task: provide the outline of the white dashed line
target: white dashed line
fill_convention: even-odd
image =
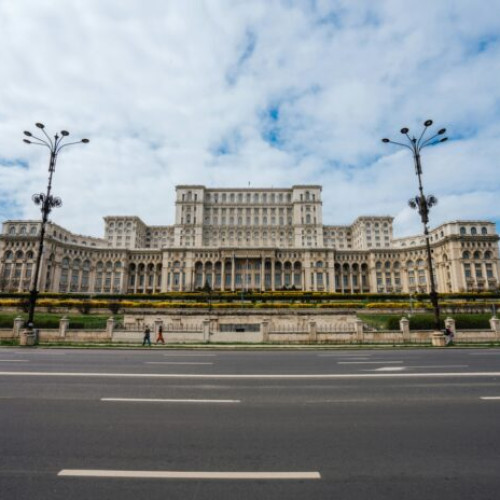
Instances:
[[[400,364],[404,362],[402,361],[339,361],[338,364],[388,364]]]
[[[101,398],[101,401],[106,402],[130,402],[153,403],[210,403],[223,404],[240,403],[240,400],[220,400],[198,399],[159,399],[137,398]]]
[[[73,470],[61,470],[57,476],[99,477],[120,478],[139,478],[162,479],[212,479],[219,480],[223,479],[230,480],[290,480],[321,479],[320,472],[219,472],[197,471],[155,471],[111,470]]]
[[[148,361],[150,362],[145,362],[145,364],[152,364],[173,365],[213,365],[213,363],[211,362],[174,362],[164,361],[160,362]]]

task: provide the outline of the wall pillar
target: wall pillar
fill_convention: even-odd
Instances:
[[[489,321],[492,331],[496,333],[498,338],[499,336],[500,338],[500,319],[496,318],[497,317],[492,317]]]
[[[113,317],[111,317],[107,320],[106,325],[106,332],[107,336],[111,339],[113,334],[115,321]]]
[[[363,323],[361,319],[356,319],[355,322],[355,330],[356,340],[358,343],[362,343],[364,339],[363,327]]]
[[[23,327],[24,323],[24,319],[20,317],[16,317],[14,320],[13,331],[13,333],[15,337],[19,337]]]
[[[403,335],[403,341],[407,343],[410,339],[410,322],[406,317],[402,317],[400,321],[400,329]]]
[[[260,329],[261,333],[263,342],[269,342],[269,322],[268,320],[264,320],[261,322]]]
[[[316,321],[310,321],[309,324],[309,342],[317,342],[317,325]]]
[[[445,324],[445,328],[449,328],[453,333],[456,333],[456,327],[455,320],[452,318],[448,317],[447,319],[446,317],[444,324]]]
[[[209,343],[210,341],[210,320],[206,319],[207,320],[203,320],[202,324],[203,340],[204,342]]]
[[[64,316],[64,317],[60,319],[59,328],[59,333],[60,337],[66,337],[66,334],[69,328],[69,320],[68,318]]]

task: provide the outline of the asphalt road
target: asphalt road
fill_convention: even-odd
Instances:
[[[419,500],[500,499],[500,349],[256,351],[170,351],[162,349],[124,350],[0,349],[0,499],[197,499],[266,499]]]

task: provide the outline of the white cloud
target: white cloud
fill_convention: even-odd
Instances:
[[[478,9],[474,1],[441,2],[423,1],[409,13],[407,4],[399,1],[269,1],[239,2],[218,0],[202,2],[55,0],[48,2],[20,0],[0,2],[2,85],[0,89],[0,218],[39,217],[30,195],[45,188],[48,159],[44,150],[22,144],[22,131],[41,119],[49,130],[69,129],[75,137],[90,137],[90,145],[69,149],[59,156],[53,191],[63,198],[64,206],[53,213],[54,220],[76,232],[101,235],[103,216],[110,214],[137,214],[150,224],[173,223],[174,185],[189,183],[230,186],[286,186],[302,183],[324,184],[324,223],[349,223],[360,214],[394,215],[397,234],[420,232],[419,217],[405,205],[417,188],[410,154],[379,142],[384,135],[397,139],[402,125],[419,131],[421,122],[430,117],[449,129],[451,142],[426,150],[423,156],[425,190],[438,196],[440,203],[431,212],[431,225],[460,218],[500,220],[500,180],[495,163],[500,154],[499,104],[500,100],[500,19],[488,13],[499,9],[499,0],[490,1],[490,9]],[[15,165],[20,160],[29,163],[29,168]]]

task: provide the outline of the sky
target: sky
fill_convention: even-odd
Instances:
[[[449,141],[422,150],[424,192],[436,196],[440,203],[430,211],[430,227],[452,220],[487,220],[500,223],[500,0],[462,0],[418,1],[374,0],[0,0],[0,219],[40,219],[40,211],[31,201],[32,194],[46,191],[49,149],[23,143],[23,131],[40,132],[33,124],[43,121],[50,136],[62,130],[70,130],[69,140],[88,138],[91,142],[68,147],[59,154],[53,180],[53,194],[62,197],[63,206],[53,210],[50,219],[75,233],[102,237],[104,215],[138,215],[148,226],[174,223],[175,185],[200,184],[210,187],[288,187],[298,184],[323,185],[323,224],[349,224],[362,215],[393,215],[395,237],[421,233],[420,217],[406,203],[418,190],[411,151],[380,141],[384,136],[400,142],[402,126],[418,137],[427,118],[435,120],[429,134],[446,127]]]

